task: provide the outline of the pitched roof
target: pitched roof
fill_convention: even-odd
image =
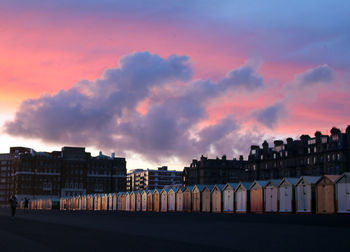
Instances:
[[[274,187],[278,187],[281,181],[281,179],[274,179],[267,181],[266,185],[265,186],[265,187],[270,184],[276,186]]]
[[[187,190],[192,191],[194,186],[187,186],[186,185],[185,190],[189,189]]]
[[[240,182],[236,188],[237,191],[237,188],[241,185],[242,186],[247,190],[249,190],[251,185],[253,184],[250,182]]]
[[[342,178],[346,176],[346,177],[350,177],[350,172],[346,172],[346,173],[341,174],[337,179],[335,182],[335,183],[339,182]]]
[[[234,191],[238,185],[238,183],[227,183],[224,188],[223,190],[227,188],[229,186],[231,186],[233,189]]]
[[[318,180],[322,177],[320,176],[304,176],[300,178],[297,183],[298,184],[303,180],[304,180],[309,183],[312,184],[314,184],[318,182]]]
[[[198,188],[199,191],[201,192],[205,186],[206,185],[195,185],[193,189],[192,189],[193,191],[195,187]]]
[[[205,187],[211,191],[214,187],[216,185],[211,184],[209,185],[205,185]],[[204,189],[204,188],[203,187],[203,189]]]
[[[259,184],[261,187],[265,187],[266,185],[269,181],[261,180],[255,180],[250,186],[251,189],[255,184]]]
[[[211,192],[216,186],[221,192],[225,186],[225,184],[215,184],[212,189]]]
[[[286,177],[284,178],[280,181],[279,186],[285,181],[292,185],[296,185],[299,180],[299,178],[290,177]]]
[[[325,177],[332,181],[334,184],[336,182],[339,177],[339,175],[323,175],[323,177]]]

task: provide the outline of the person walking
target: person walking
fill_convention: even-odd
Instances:
[[[24,200],[24,210],[27,211],[28,211],[29,204],[29,200],[30,199],[26,198]]]
[[[13,195],[10,199],[9,201],[11,209],[12,217],[13,219],[15,216],[16,209],[17,205],[17,198]]]

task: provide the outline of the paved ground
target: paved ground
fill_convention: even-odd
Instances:
[[[164,213],[96,212],[78,212],[38,211],[27,213],[19,212],[14,220],[10,218],[8,210],[0,210],[0,251],[167,251],[289,251],[348,251],[350,246],[350,215],[317,215],[227,214]]]

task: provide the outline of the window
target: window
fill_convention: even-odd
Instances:
[[[316,154],[317,150],[316,146],[314,146],[314,147],[314,151]]]
[[[311,151],[310,147],[308,147],[308,148],[308,152],[310,155]]]

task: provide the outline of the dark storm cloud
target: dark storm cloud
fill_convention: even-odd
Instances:
[[[244,66],[231,72],[217,84],[207,80],[192,81],[192,70],[188,62],[188,57],[174,55],[165,59],[147,52],[130,54],[122,58],[119,63],[119,67],[106,70],[101,78],[94,81],[82,80],[69,90],[62,90],[56,94],[43,96],[39,98],[24,101],[17,112],[14,120],[5,124],[6,132],[12,135],[35,138],[50,142],[67,144],[95,146],[102,149],[114,149],[119,152],[128,151],[140,154],[150,160],[157,160],[168,157],[175,157],[188,160],[203,153],[207,153],[214,148],[231,155],[237,151],[233,145],[232,136],[237,133],[240,128],[233,116],[228,116],[215,124],[196,131],[197,124],[207,118],[206,107],[209,101],[228,92],[238,92],[243,89],[252,91],[264,86],[263,78],[250,66]],[[139,114],[137,106],[146,99],[151,99],[146,114]],[[154,87],[163,91],[155,95],[151,94]],[[196,137],[190,134],[194,129],[196,133]],[[179,81],[185,85],[178,85]]]

